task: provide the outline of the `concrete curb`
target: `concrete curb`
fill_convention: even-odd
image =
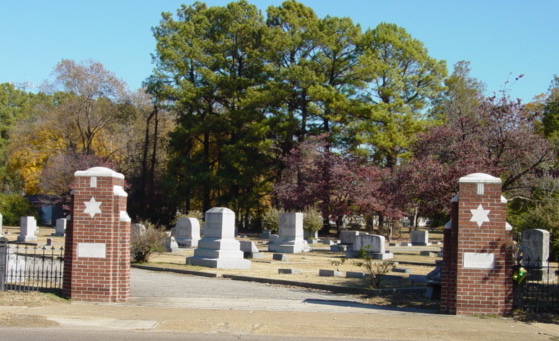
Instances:
[[[356,294],[372,296],[381,296],[398,293],[417,293],[422,294],[426,293],[427,287],[411,288],[372,289],[357,288],[323,284],[311,283],[286,280],[255,277],[223,274],[207,273],[207,272],[187,270],[167,268],[133,264],[132,267],[139,269],[152,271],[169,272],[173,273],[207,277],[212,278],[224,278],[233,280],[254,282],[281,285],[293,286],[326,291],[343,294]]]

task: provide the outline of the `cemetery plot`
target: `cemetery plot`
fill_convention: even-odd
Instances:
[[[30,291],[42,289],[59,289],[62,287],[64,259],[64,251],[62,248],[33,246],[13,244],[8,244],[5,261],[6,260],[3,286],[5,290],[26,291]]]
[[[346,258],[346,253],[342,251],[338,252],[330,251],[330,246],[325,244],[314,244],[311,252],[305,252],[289,254],[283,254],[287,260],[280,259],[275,260],[273,255],[283,255],[272,252],[266,252],[267,247],[266,240],[254,237],[239,238],[239,241],[254,244],[260,251],[261,257],[252,260],[252,265],[250,269],[218,269],[185,264],[185,258],[191,257],[194,253],[194,249],[182,249],[177,253],[163,253],[153,257],[148,266],[195,271],[220,275],[234,275],[294,281],[309,283],[325,284],[361,288],[367,287],[367,281],[361,276],[349,277],[347,273],[365,273],[364,268],[357,265],[359,259]],[[410,275],[422,277],[426,275],[434,269],[436,258],[420,256],[419,251],[414,251],[407,248],[405,252],[395,251],[393,259],[384,261],[393,263],[404,262],[399,268],[406,268],[406,272],[390,272],[386,274],[386,280],[382,281],[381,286],[387,288],[424,286],[425,283],[410,282]],[[327,277],[318,275],[321,269],[340,272],[344,275],[340,277],[331,276]],[[285,269],[295,270],[297,271],[285,271]]]
[[[6,251],[4,271],[0,276],[0,290],[4,290],[25,291],[32,291],[48,289],[62,289],[64,261],[64,236],[53,236],[54,228],[46,227],[37,228],[35,232],[36,240],[32,243],[15,244],[20,234],[20,227],[8,226],[3,226],[4,237],[8,241]]]

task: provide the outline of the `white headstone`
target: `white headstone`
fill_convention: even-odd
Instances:
[[[17,251],[18,246],[14,247],[10,245],[8,248],[7,257],[6,278],[6,282],[25,282],[26,257],[19,255]]]
[[[240,249],[240,242],[234,239],[235,233],[235,213],[227,208],[219,207],[210,209],[206,212],[205,217],[204,237],[200,239],[192,257],[187,258],[187,264],[224,269],[250,269],[251,265],[250,261],[243,258],[243,253]]]
[[[289,253],[305,252],[310,251],[308,244],[304,238],[303,221],[303,213],[297,212],[299,213],[279,213],[279,237],[275,239],[270,239],[268,249],[270,252]]]
[[[427,231],[412,231],[411,234],[411,242],[413,246],[427,246],[432,244],[429,241],[429,232]]]
[[[146,231],[146,226],[142,224],[133,224],[132,227],[131,231],[131,235],[137,237],[145,235]]]
[[[18,242],[25,242],[36,241],[37,239],[36,234],[37,226],[35,217],[31,216],[20,217],[20,234],[17,239]]]
[[[522,266],[541,267],[545,267],[548,265],[550,242],[550,232],[542,229],[530,229],[532,230],[527,230],[522,233]]]
[[[67,219],[65,218],[60,218],[56,220],[55,231],[54,236],[64,236],[67,224]]]
[[[183,217],[178,219],[176,225],[172,230],[172,235],[180,247],[197,247],[200,239],[200,224],[198,219],[196,218]]]
[[[180,252],[179,246],[174,237],[170,236],[168,238],[167,236],[165,243],[165,247],[167,252]]]
[[[348,249],[347,253],[348,257],[355,257],[360,251],[365,252],[370,255],[374,259],[388,259],[393,258],[393,254],[389,252],[386,252],[385,245],[385,237],[380,235],[367,234],[365,235],[360,235],[356,236],[353,244],[351,250]]]

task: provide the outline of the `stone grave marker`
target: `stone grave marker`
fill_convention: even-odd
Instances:
[[[229,269],[250,269],[251,262],[243,258],[243,253],[240,249],[240,243],[234,238],[235,234],[235,213],[228,208],[220,207],[210,209],[206,212],[205,217],[204,237],[200,239],[192,257],[187,258],[187,264],[203,266],[212,268]]]
[[[240,248],[241,250],[244,254],[244,258],[246,259],[257,258],[261,258],[263,257],[261,253],[259,251],[254,242],[250,241],[240,241]]]
[[[303,222],[303,213],[297,212],[299,213],[279,213],[279,236],[275,239],[270,238],[268,249],[270,252],[289,253],[297,253],[310,251],[308,244],[304,239]]]
[[[294,269],[288,268],[283,269],[282,268],[278,269],[278,273],[281,274],[299,274],[302,272],[298,269]]]
[[[18,242],[30,242],[38,240],[35,234],[37,229],[37,225],[35,217],[31,216],[20,217],[20,234],[17,239]]]
[[[179,246],[185,248],[197,248],[200,238],[200,223],[197,218],[187,217],[183,217],[178,219],[176,225],[172,230],[172,235],[176,240]]]
[[[319,269],[319,276],[324,277],[343,277],[343,273],[339,271],[335,270],[323,269]]]
[[[432,244],[429,241],[429,232],[427,231],[412,231],[411,234],[411,242],[413,246],[428,246]]]
[[[17,252],[18,246],[8,245],[7,253],[6,280],[7,282],[11,282],[18,283],[25,282],[26,257],[20,256]]]
[[[133,224],[132,226],[131,235],[132,237],[136,237],[143,236],[146,232],[146,226],[142,224]]]
[[[272,258],[273,260],[282,261],[288,261],[289,259],[289,257],[287,255],[279,253],[275,253],[277,254],[273,254]]]
[[[180,252],[180,250],[178,244],[173,236],[168,236],[165,240],[165,248],[167,252],[171,252],[175,253],[176,252]]]
[[[522,232],[522,242],[521,247],[522,253],[522,266],[540,268],[547,267],[549,258],[550,236],[550,232],[542,229],[532,229]]]
[[[352,258],[356,257],[360,250],[367,252],[373,259],[378,260],[382,260],[394,258],[392,252],[387,252],[385,248],[385,237],[378,235],[368,234],[366,235],[360,235],[356,236],[355,241],[350,249],[349,247],[346,253],[347,258]]]
[[[60,218],[56,220],[55,231],[56,232],[51,235],[55,236],[64,236],[66,232],[67,223],[67,219],[65,218]]]
[[[354,243],[356,236],[357,236],[361,233],[359,231],[343,230],[340,233],[340,244],[345,245],[349,245]]]

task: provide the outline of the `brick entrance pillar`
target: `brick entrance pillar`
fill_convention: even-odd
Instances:
[[[459,193],[453,200],[450,227],[444,230],[443,264],[441,275],[441,312],[460,315],[485,314],[509,315],[512,311],[513,285],[511,276],[513,266],[512,243],[512,229],[506,222],[506,199],[501,196],[501,179],[485,174],[477,173],[462,177],[459,181]]]
[[[73,300],[84,301],[111,302],[122,302],[128,300],[130,293],[130,240],[131,222],[126,210],[127,193],[123,190],[124,182],[124,176],[107,168],[101,167],[95,167],[84,171],[77,171],[75,175],[72,205],[72,218],[68,223],[66,232],[64,278],[63,287],[65,294]]]

